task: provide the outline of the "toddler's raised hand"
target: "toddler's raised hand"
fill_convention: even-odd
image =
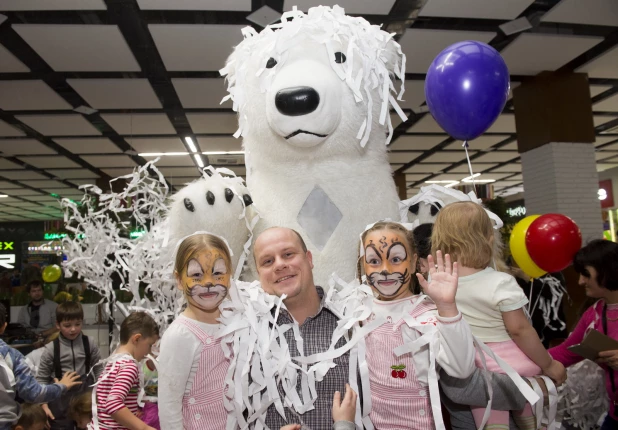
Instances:
[[[342,401],[340,391],[336,391],[334,395],[332,409],[333,422],[344,421],[355,422],[357,394],[351,389],[350,385],[346,383],[346,393]]]
[[[456,316],[458,313],[455,303],[455,299],[458,281],[457,266],[456,262],[451,264],[450,254],[446,254],[443,260],[442,251],[437,251],[436,258],[437,264],[434,263],[434,259],[432,255],[428,256],[429,273],[431,281],[429,282],[420,274],[416,274],[423,291],[433,300],[438,309],[440,316],[449,317]]]

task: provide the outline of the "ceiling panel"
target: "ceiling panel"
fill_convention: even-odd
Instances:
[[[516,133],[515,118],[515,114],[501,114],[490,128],[485,133]],[[474,140],[470,142],[470,146],[474,144]]]
[[[476,160],[473,160],[473,167],[474,171],[482,172],[483,171],[491,168],[496,166],[498,164],[485,164],[476,162]],[[452,169],[449,170],[449,173],[453,172],[462,173],[469,173],[469,167],[467,163],[467,162],[452,168]]]
[[[51,1],[47,0],[0,0],[0,11],[36,11],[59,10],[105,10],[106,6],[103,0],[55,0]]]
[[[129,48],[118,27],[114,25],[46,24],[12,24],[13,29],[56,71],[95,71],[100,72],[137,71],[141,70]]]
[[[500,150],[517,151],[518,151],[518,146],[516,141],[514,142],[512,142],[500,147]]]
[[[104,172],[113,178],[115,178],[126,175],[131,174],[134,172],[134,168],[124,167],[117,167],[113,168],[106,168],[102,169],[103,171]]]
[[[221,151],[225,152],[234,151],[242,151],[242,140],[231,137],[198,137],[197,139],[200,147],[203,152],[210,152]]]
[[[516,173],[521,173],[521,164],[517,163],[512,163],[496,168],[492,169],[491,173],[499,172]]]
[[[38,196],[42,194],[44,194],[44,192],[35,190],[32,190],[27,188],[23,188],[21,189],[12,189],[5,191],[8,195],[21,197],[22,196]]]
[[[406,73],[426,73],[431,63],[440,52],[449,46],[457,42],[468,40],[476,40],[487,43],[497,34],[490,32],[471,32],[465,31],[433,30],[408,28],[399,41],[403,52],[407,56]]]
[[[388,147],[389,150],[429,150],[449,137],[446,135],[429,136],[407,135],[402,135],[393,141]]]
[[[519,154],[515,151],[495,151],[493,152],[487,153],[473,160],[473,163],[477,161],[480,162],[504,162],[512,160],[519,157]]]
[[[166,114],[102,114],[101,117],[119,134],[127,136],[137,135],[176,134],[176,131],[169,120]]]
[[[25,169],[22,165],[14,163],[3,158],[0,158],[0,169],[6,170],[9,169]]]
[[[21,73],[28,72],[31,70],[20,61],[9,51],[2,45],[0,45],[0,73]]]
[[[418,173],[420,174],[405,174],[406,180],[408,182],[414,182],[425,179],[428,175],[429,174]]]
[[[603,171],[608,170],[613,168],[618,167],[618,162],[614,163],[597,163],[597,171]]]
[[[49,179],[51,180],[30,180],[20,181],[21,183],[37,188],[47,188],[51,187],[60,188],[69,188],[69,186],[61,182]]]
[[[51,115],[20,115],[16,116],[17,119],[46,136],[67,136],[90,135],[99,135],[102,133],[98,130],[80,114],[53,114]]]
[[[143,157],[148,161],[152,161],[159,157],[159,161],[156,163],[156,167],[160,170],[162,166],[172,167],[181,166],[194,166],[194,159],[189,155],[176,155],[172,156],[148,157]]]
[[[511,135],[483,135],[469,142],[469,150],[485,150],[491,147],[497,143],[507,139]],[[456,141],[447,146],[445,149],[452,150],[460,150],[464,153],[463,142],[459,141]]]
[[[40,168],[64,168],[81,167],[77,163],[64,156],[32,156],[30,157],[24,156],[19,157],[19,159],[33,166]]]
[[[612,88],[612,86],[602,85],[590,85],[590,91],[591,97],[594,97]]]
[[[81,157],[82,159],[93,166],[98,168],[121,167],[132,167],[136,166],[132,159],[126,155],[88,155]]]
[[[225,80],[212,78],[208,79],[198,78],[173,78],[172,82],[182,104],[186,108],[232,108],[232,101],[228,99],[225,103],[221,104],[222,99],[228,94]]]
[[[68,103],[54,91],[44,82],[40,80],[4,80],[0,82],[0,109],[9,111],[16,110],[71,110],[72,106]]]
[[[614,95],[596,103],[593,106],[593,111],[615,112],[613,111],[618,112],[618,94]]]
[[[427,114],[417,122],[410,128],[408,130],[409,133],[445,133],[442,129],[430,114]]]
[[[45,154],[56,154],[55,151],[34,139],[0,139],[0,152],[9,155],[22,155]]]
[[[618,3],[614,0],[562,0],[548,12],[542,16],[541,21],[551,22],[580,24],[610,26],[615,26],[618,22]]]
[[[596,152],[595,153],[595,157],[597,162],[601,162],[603,160],[607,160],[616,156],[617,154],[616,152],[612,151],[598,151]]]
[[[95,178],[90,178],[92,179],[70,179],[69,182],[70,182],[78,186],[78,187],[84,185],[95,184],[96,180]]]
[[[419,156],[423,154],[422,152],[390,152],[388,155],[389,163],[394,164],[405,164],[415,159]]]
[[[516,18],[535,0],[510,0],[505,2],[492,0],[460,0],[456,1],[448,0],[428,0],[424,7],[420,11],[419,16],[448,17],[457,18],[492,19],[499,20],[511,20]]]
[[[175,177],[165,178],[175,187],[182,187],[191,182],[197,179],[197,176],[193,176],[189,177]]]
[[[605,78],[614,79],[618,78],[618,45],[605,53],[595,58],[575,71],[588,73],[589,77],[594,78]]]
[[[64,179],[95,179],[100,176],[95,173],[86,169],[56,169],[52,170],[48,170],[49,173],[54,175],[59,178]],[[2,175],[0,172],[0,176]]]
[[[43,175],[33,171],[29,170],[10,170],[8,171],[0,171],[0,176],[8,179],[15,180],[40,179],[47,179],[47,177]],[[0,166],[3,164],[0,159]]]
[[[117,108],[128,109],[136,109],[161,108],[162,106],[159,100],[147,79],[67,79],[67,83],[73,87],[89,104],[92,107],[96,109],[113,109]]]
[[[513,75],[535,75],[543,71],[554,71],[601,42],[604,38],[585,36],[559,35],[540,33],[523,33],[501,51],[501,55],[504,59],[509,69],[509,73]]]
[[[155,153],[178,152],[186,152],[187,150],[180,138],[176,137],[171,137],[167,138],[127,138],[126,141],[139,153]]]
[[[20,130],[5,122],[1,120],[0,121],[0,136],[3,137],[24,136],[25,134]]]
[[[188,113],[187,118],[194,133],[198,134],[201,133],[225,133],[234,134],[238,128],[238,116],[234,113]]]
[[[13,182],[4,181],[0,181],[0,189],[15,188],[21,188],[20,185],[12,183]],[[1,173],[0,175],[1,177]]]
[[[159,169],[167,178],[168,176],[172,177],[176,176],[181,177],[190,177],[195,176],[197,179],[200,175],[196,167],[164,167]]]
[[[251,11],[251,0],[226,0],[223,2],[220,0],[136,0],[142,10],[179,10],[200,11],[198,10],[211,11],[221,10],[226,11]]]
[[[425,80],[405,80],[405,91],[402,97],[405,100],[397,102],[401,106],[399,107],[413,109],[418,107],[425,102],[425,92],[424,88]]]
[[[55,138],[54,141],[69,151],[75,154],[106,153],[118,153],[122,151],[110,140],[106,138],[68,138],[64,139],[60,138]]]
[[[432,164],[418,163],[405,170],[405,173],[410,173],[414,174],[419,173],[438,173],[450,166],[450,164]]]
[[[618,116],[604,116],[594,115],[593,118],[594,126],[597,127],[606,123],[614,120],[618,118]]]
[[[424,163],[442,163],[446,162],[453,163],[460,162],[466,160],[465,151],[464,153],[463,149],[460,151],[439,151],[435,154],[431,155],[423,160]],[[476,153],[471,150],[470,154],[471,156]]]
[[[338,5],[344,8],[347,14],[360,14],[383,15],[388,15],[395,1],[396,0],[383,0],[379,1],[371,0],[284,0],[284,10],[288,11],[292,10],[293,6],[297,6],[299,10],[306,11],[310,8],[322,5],[327,6],[331,6]]]
[[[218,71],[224,67],[227,57],[231,54],[233,47],[240,43],[243,39],[241,31],[244,26],[236,25],[173,24],[150,24],[148,27],[167,70],[172,71]]]

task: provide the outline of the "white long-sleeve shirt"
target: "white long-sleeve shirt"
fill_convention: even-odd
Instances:
[[[178,319],[188,318],[181,313],[166,331],[162,337],[158,359],[158,376],[159,380],[158,401],[160,424],[162,430],[177,430],[183,428],[183,420],[182,407],[184,395],[190,392],[198,367],[201,349],[201,342],[185,325],[178,323]],[[190,320],[210,335],[214,335],[219,328],[219,324],[207,324],[194,320]]]

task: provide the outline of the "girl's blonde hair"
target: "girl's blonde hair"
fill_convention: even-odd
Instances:
[[[444,254],[449,254],[462,266],[478,269],[484,269],[490,265],[493,257],[494,233],[492,222],[485,210],[481,205],[471,202],[455,202],[444,207],[439,213],[435,222],[431,238],[432,254],[439,250]]]
[[[197,253],[205,249],[213,249],[219,251],[224,256],[226,267],[229,274],[231,271],[231,257],[229,249],[225,241],[215,235],[207,234],[197,234],[188,237],[183,240],[178,249],[176,256],[174,270],[176,276],[179,276],[186,267],[189,261],[195,257]]]
[[[361,236],[361,246],[364,246],[364,242],[366,237],[370,232],[382,230],[391,230],[400,233],[405,237],[411,257],[413,257],[417,253],[414,239],[412,231],[407,229],[399,223],[387,221],[381,221],[376,223],[370,228],[363,232]],[[415,294],[420,294],[420,286],[415,275],[416,271],[416,266],[411,260],[411,265],[410,269],[411,277],[410,290]],[[357,262],[357,277],[360,282],[363,272],[362,256],[359,255]]]

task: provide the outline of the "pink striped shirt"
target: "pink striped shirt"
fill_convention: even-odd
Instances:
[[[107,430],[109,429],[120,430],[126,429],[113,419],[111,415],[126,407],[134,414],[137,414],[138,410],[139,378],[139,369],[137,364],[134,359],[128,357],[124,357],[114,361],[108,362],[96,388],[96,405],[97,409],[99,426],[101,430]]]

